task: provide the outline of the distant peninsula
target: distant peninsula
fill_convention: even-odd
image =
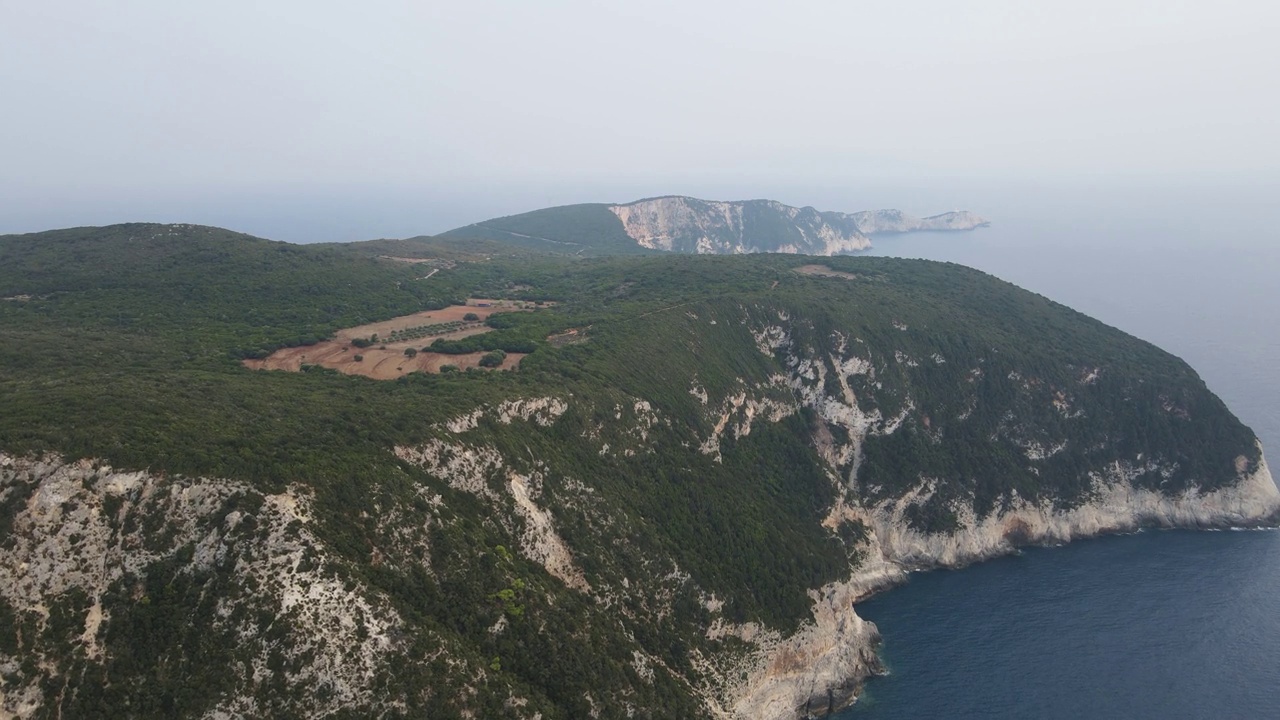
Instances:
[[[444,233],[444,237],[481,239],[570,254],[670,253],[713,254],[789,253],[828,256],[848,254],[870,249],[873,235],[922,231],[964,231],[987,226],[989,221],[969,211],[956,211],[920,218],[893,209],[849,213],[818,210],[812,207],[795,207],[771,200],[712,201],[683,196],[664,196],[620,204],[582,204],[556,207],[480,222]]]

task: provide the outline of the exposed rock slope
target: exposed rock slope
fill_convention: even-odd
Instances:
[[[403,700],[374,690],[376,676],[404,658],[403,620],[383,596],[331,569],[335,559],[311,532],[306,491],[264,495],[240,483],[214,480],[173,480],[145,472],[122,472],[96,462],[22,458],[0,454],[0,500],[14,509],[8,534],[0,548],[0,600],[19,629],[16,646],[0,653],[5,678],[0,687],[0,715],[27,718],[61,709],[63,698],[48,693],[70,675],[104,678],[133,661],[129,632],[174,633],[191,647],[170,649],[157,663],[207,662],[198,645],[223,640],[231,642],[206,685],[220,689],[208,711],[215,716],[263,715],[285,711],[324,715],[344,709],[392,708]],[[194,585],[204,587],[200,616],[166,618],[167,606]],[[114,707],[142,677],[124,673],[101,692],[104,703]],[[286,678],[288,686],[308,691],[293,698],[281,695],[266,701],[261,691]],[[179,698],[172,709],[186,713],[196,709]],[[273,635],[287,636],[291,642],[282,647]]]
[[[621,221],[627,234],[643,247],[657,250],[705,254],[735,254],[765,252],[793,253],[828,256],[865,250],[872,245],[868,234],[904,232],[920,230],[967,230],[986,225],[986,221],[968,212],[954,212],[922,219],[912,217],[896,210],[865,211],[856,213],[820,212],[811,207],[799,208],[768,200],[721,202],[678,196],[668,196],[608,207]]]
[[[870,241],[850,218],[836,213],[821,213],[811,208],[797,208],[766,200],[731,202],[704,201],[686,197],[665,197],[609,207],[622,222],[627,234],[643,247],[668,251],[705,254],[735,254],[765,252],[797,253],[828,256],[870,248]]]

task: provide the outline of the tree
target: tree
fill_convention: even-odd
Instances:
[[[473,312],[468,312],[463,317],[463,321],[474,322],[481,320],[478,314]]]
[[[494,350],[481,357],[478,364],[482,367],[496,368],[502,365],[506,357],[506,353],[501,350]]]

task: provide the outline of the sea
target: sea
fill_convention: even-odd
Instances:
[[[888,676],[870,680],[859,703],[837,716],[845,720],[913,718],[1280,718],[1280,532],[1270,530],[1202,532],[1153,530],[1041,548],[959,570],[913,573],[907,584],[859,604],[859,614],[880,626]],[[1027,190],[966,207],[992,220],[990,227],[967,233],[920,233],[875,237],[872,254],[949,261],[980,269],[1093,316],[1182,357],[1259,437],[1274,463],[1280,463],[1280,223],[1275,194],[1258,189],[1210,186],[1084,191],[1065,196]]]

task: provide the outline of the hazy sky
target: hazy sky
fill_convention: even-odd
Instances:
[[[1019,183],[1125,177],[1139,183],[1280,175],[1280,3],[1223,1],[793,2],[608,2],[604,0],[405,2],[95,0],[0,0],[0,232],[130,219],[229,221],[265,235],[302,216],[325,217],[318,239],[426,232],[550,202],[618,200],[669,192],[763,196],[790,188],[959,187],[970,181]]]

